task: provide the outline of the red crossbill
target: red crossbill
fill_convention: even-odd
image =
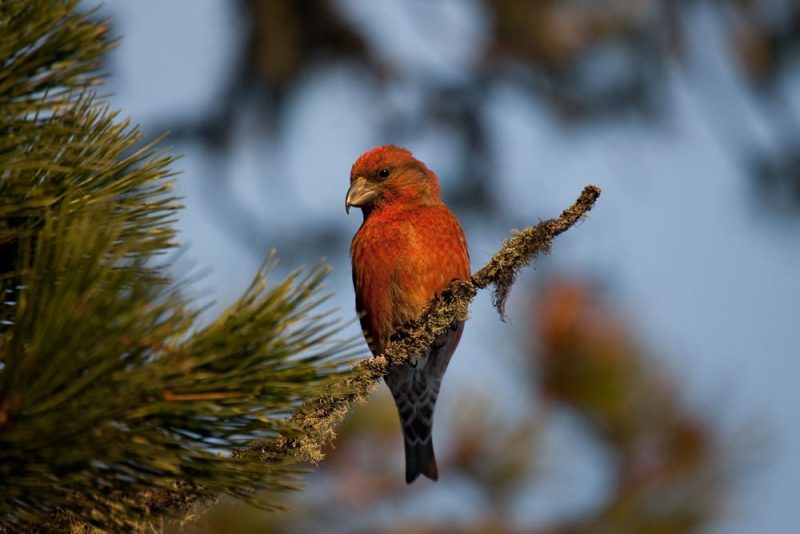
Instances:
[[[454,279],[469,279],[470,266],[466,239],[458,221],[442,200],[436,175],[407,150],[389,145],[375,148],[361,155],[352,167],[346,202],[347,212],[351,206],[362,208],[364,220],[351,244],[352,273],[356,297],[356,306],[367,342],[373,354],[380,354],[397,328],[420,315],[433,298]],[[385,378],[396,403],[402,425],[406,458],[406,481],[410,483],[422,474],[433,480],[439,478],[431,437],[433,414],[442,379],[450,359],[461,337],[464,323],[458,322],[437,340],[425,354],[417,355],[413,362],[392,370]]]

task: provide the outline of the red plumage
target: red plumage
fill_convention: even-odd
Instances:
[[[346,205],[363,208],[364,221],[352,241],[351,254],[357,311],[361,314],[361,324],[373,355],[380,353],[397,327],[419,316],[434,297],[454,279],[467,279],[471,275],[466,240],[459,223],[441,199],[438,182],[435,174],[405,149],[389,145],[372,149],[361,156],[353,166]],[[416,362],[394,370],[385,379],[395,399],[402,423],[406,453],[406,478],[409,483],[421,473],[435,480],[438,476],[431,440],[432,417],[443,374],[461,336],[464,323],[458,323],[436,341],[427,353],[418,356]]]

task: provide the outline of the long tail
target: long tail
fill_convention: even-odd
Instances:
[[[434,481],[439,477],[432,444],[432,420],[441,377],[428,376],[423,367],[424,362],[420,361],[417,368],[407,365],[392,371],[386,378],[386,382],[393,394],[402,425],[406,460],[406,481],[411,484],[421,473]]]
[[[385,379],[394,397],[402,425],[406,459],[406,482],[411,483],[421,474],[434,481],[438,479],[438,470],[434,454],[431,431],[435,406],[443,376],[461,333],[460,323],[454,331],[448,333],[434,345],[427,356],[419,358],[414,366],[408,365],[393,370]]]

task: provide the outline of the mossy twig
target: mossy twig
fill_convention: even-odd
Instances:
[[[434,300],[420,318],[398,330],[383,354],[360,361],[354,368],[354,373],[337,384],[328,395],[318,397],[304,405],[292,418],[293,425],[304,430],[299,434],[255,443],[241,454],[249,455],[254,454],[267,458],[283,453],[302,461],[317,463],[323,459],[325,447],[334,439],[336,425],[343,419],[353,403],[366,399],[393,365],[402,365],[418,354],[422,353],[455,322],[466,320],[469,305],[479,290],[494,285],[493,301],[502,319],[507,296],[519,270],[530,263],[537,255],[549,252],[553,239],[573,226],[591,210],[601,191],[595,184],[585,187],[578,199],[557,218],[543,221],[536,225],[514,233],[491,259],[467,281],[456,280]]]
[[[304,404],[291,418],[293,433],[255,442],[245,449],[236,452],[235,456],[260,459],[265,462],[307,462],[315,464],[324,459],[324,452],[335,436],[335,429],[354,403],[364,401],[393,366],[402,365],[424,351],[455,322],[466,320],[469,305],[479,290],[494,285],[494,303],[502,319],[506,299],[519,269],[529,264],[537,255],[549,252],[553,239],[573,226],[591,210],[600,193],[600,187],[588,185],[577,200],[557,218],[543,221],[536,225],[514,233],[482,268],[465,281],[454,280],[430,305],[420,318],[399,329],[387,346],[384,354],[362,360],[354,366],[353,372],[332,385],[329,392]],[[196,487],[189,491],[184,487],[181,491],[159,490],[140,492],[140,499],[154,517],[183,514],[203,508],[214,499],[206,488]],[[40,524],[41,531],[56,531],[89,532],[94,528],[68,515],[56,515],[51,521]]]

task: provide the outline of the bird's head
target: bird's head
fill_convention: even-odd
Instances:
[[[415,158],[408,150],[392,145],[386,145],[371,149],[360,156],[351,168],[350,185],[346,197],[346,209],[349,214],[350,207],[361,207],[365,217],[372,211],[391,206],[410,206],[433,205],[441,202],[440,192],[437,177],[425,164]]]

